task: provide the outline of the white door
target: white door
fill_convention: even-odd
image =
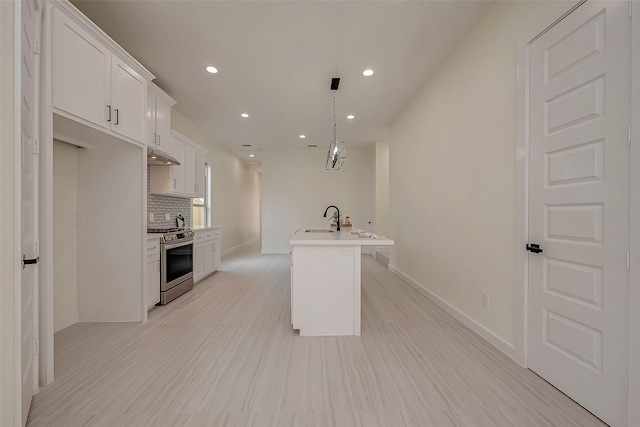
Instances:
[[[628,285],[627,252],[629,248],[629,154],[628,131],[630,119],[630,21],[627,2],[589,0],[531,44],[529,70],[529,134],[530,140],[529,243],[539,244],[544,252],[529,254],[528,362],[531,369],[612,426],[626,426],[626,398],[628,307]]]
[[[37,351],[38,329],[38,263],[38,156],[37,152],[38,126],[39,61],[38,57],[41,8],[36,0],[21,1],[21,99],[21,208],[22,228],[21,232],[22,252],[24,261],[21,278],[21,353],[22,425],[26,424],[32,397],[38,390],[38,364]]]

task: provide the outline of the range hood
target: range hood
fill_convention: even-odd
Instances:
[[[163,166],[180,165],[179,161],[167,154],[156,151],[152,149],[148,148],[147,153],[148,165],[159,166]]]

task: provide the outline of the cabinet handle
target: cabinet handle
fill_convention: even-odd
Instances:
[[[161,144],[161,135],[159,134],[157,134],[157,145],[160,146]]]
[[[157,135],[154,131],[153,136],[153,141],[154,145],[157,145]]]
[[[117,109],[115,109],[115,114],[116,118],[115,125],[118,125],[119,123],[119,110]]]
[[[173,189],[176,189],[176,180],[174,177],[173,182]]]
[[[108,113],[107,123],[108,122],[112,121],[111,120],[111,105],[107,105]]]

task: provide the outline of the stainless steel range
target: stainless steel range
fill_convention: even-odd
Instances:
[[[194,232],[188,229],[174,228],[169,229],[148,229],[147,233],[157,233],[161,234],[161,261],[160,304],[163,305],[168,303],[193,288],[193,257],[194,253],[193,244]]]

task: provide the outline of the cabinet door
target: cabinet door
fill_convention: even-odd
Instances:
[[[55,8],[53,28],[53,89],[53,103],[54,107],[105,128],[109,126],[107,119],[107,110],[109,102],[109,83],[110,61],[111,55],[109,50],[74,21],[62,12]]]
[[[206,182],[205,169],[205,154],[197,150],[196,154],[195,177],[195,192],[194,197],[203,198],[205,197]]]
[[[196,191],[196,150],[192,147],[187,145],[185,148],[185,163],[184,161],[185,169],[185,192],[191,196],[195,197]]]
[[[160,260],[147,261],[147,285],[146,289],[147,301],[147,309],[152,308],[156,304],[160,302]]]
[[[204,271],[205,275],[212,273],[214,270],[214,262],[215,244],[215,240],[204,241],[204,252],[205,256],[204,263]]]
[[[180,161],[180,165],[174,165],[170,166],[171,169],[173,192],[180,193],[185,193],[185,151],[186,147],[185,144],[172,138],[171,147],[171,154],[179,163]]]
[[[220,239],[216,239],[212,242],[214,243],[213,248],[213,267],[212,271],[216,271],[220,268],[221,262],[221,252]]]
[[[112,61],[111,84],[111,107],[112,111],[111,120],[111,127],[113,131],[137,141],[143,142],[146,124],[145,117],[146,119],[147,84],[145,79],[141,76],[132,68],[117,57],[113,56]]]
[[[146,125],[146,129],[145,142],[147,146],[155,150],[156,148],[156,96],[152,93],[148,91],[147,98],[147,106]]]
[[[156,145],[156,149],[166,153],[170,153],[171,135],[171,125],[170,121],[171,113],[171,106],[159,97],[156,97],[155,107],[156,105],[155,114],[155,131],[157,134]]]
[[[204,248],[203,244],[195,244],[194,249],[193,268],[194,282],[199,281],[205,275],[204,270],[205,263],[204,262]]]

